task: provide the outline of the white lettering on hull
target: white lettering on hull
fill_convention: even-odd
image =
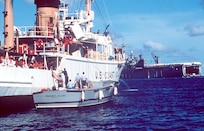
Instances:
[[[104,80],[113,79],[115,72],[103,72],[99,71],[101,72],[96,71],[95,74],[95,78],[98,79],[102,80],[103,78],[103,80],[106,79]]]

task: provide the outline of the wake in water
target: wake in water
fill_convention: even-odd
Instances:
[[[133,92],[137,92],[139,90],[137,89],[128,89],[124,91]]]
[[[124,86],[126,89],[123,91],[132,92],[137,92],[139,90],[137,89],[131,89],[127,83],[128,82],[123,81],[125,80],[120,79],[119,82],[121,82]],[[122,87],[123,87],[123,86],[122,85]]]

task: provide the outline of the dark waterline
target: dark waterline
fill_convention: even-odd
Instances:
[[[195,130],[202,131],[204,128],[204,79],[194,79],[188,83],[177,80],[165,81],[165,83],[152,81],[147,82],[138,82],[137,80],[125,81],[121,82],[119,89],[119,96],[114,97],[112,101],[102,105],[83,108],[75,108],[67,109],[69,108],[55,109],[42,109],[38,110],[33,108],[14,112],[9,114],[5,114],[0,117],[0,122],[1,130],[175,130],[179,131],[188,130]]]

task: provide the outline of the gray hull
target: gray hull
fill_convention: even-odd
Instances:
[[[79,89],[74,89],[58,90],[46,91],[35,93],[33,95],[34,103],[36,108],[56,108],[75,107],[80,107],[96,105],[104,103],[110,101],[113,95],[116,95],[117,91],[117,88],[112,86],[108,86],[110,87],[98,88]]]

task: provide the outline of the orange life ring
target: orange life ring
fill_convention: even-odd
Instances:
[[[65,45],[70,44],[74,43],[73,42],[73,36],[71,35],[67,35],[69,36],[65,36],[64,39],[64,43]]]
[[[71,41],[73,40],[73,36],[72,35],[68,35],[68,40]]]
[[[41,92],[49,90],[45,87],[43,88],[41,88]]]
[[[43,40],[42,39],[38,39],[36,44],[37,48],[43,48]]]

